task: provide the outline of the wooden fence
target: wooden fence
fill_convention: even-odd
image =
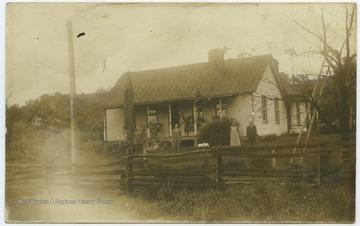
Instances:
[[[178,153],[164,154],[130,155],[126,156],[121,159],[99,164],[90,163],[86,164],[6,164],[6,190],[33,189],[45,187],[49,184],[72,186],[88,186],[102,188],[120,188],[129,192],[133,189],[145,186],[171,186],[193,188],[215,188],[220,189],[228,184],[239,183],[257,180],[284,178],[286,180],[295,182],[320,184],[322,176],[328,171],[327,160],[330,153],[338,150],[328,150],[326,144],[309,144],[302,145],[253,146],[241,147],[220,146],[211,148]],[[303,158],[302,164],[298,165],[300,158]]]
[[[237,183],[247,181],[267,179],[283,177],[289,180],[320,184],[321,180],[321,176],[326,170],[327,157],[328,153],[325,144],[310,144],[306,145],[288,145],[266,146],[255,146],[241,147],[221,146],[195,151],[181,153],[165,154],[130,155],[125,157],[125,170],[122,176],[121,185],[128,192],[135,188],[142,186],[169,186],[199,188],[212,187],[220,189],[226,184]],[[304,159],[301,165],[297,164],[300,158]],[[290,158],[293,158],[292,164],[290,164]],[[297,151],[294,153],[295,147]]]
[[[107,188],[118,188],[120,179],[119,175],[123,174],[125,170],[121,166],[121,160],[98,164],[91,163],[67,164],[6,164],[6,182],[5,186],[7,191],[21,191],[41,189],[46,189],[48,185],[67,186],[93,187],[102,189]]]

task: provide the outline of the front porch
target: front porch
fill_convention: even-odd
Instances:
[[[180,146],[187,147],[191,147],[189,146],[196,147],[198,144],[199,136],[183,136],[182,138],[182,142]],[[172,137],[164,137],[160,139],[164,142],[168,142],[172,143]]]
[[[182,146],[186,147],[193,146],[193,147],[198,145],[199,136],[199,132],[202,125],[213,120],[214,118],[226,116],[226,105],[221,98],[215,98],[205,103],[194,101],[183,101],[168,103],[162,103],[139,106],[137,112],[146,112],[145,124],[162,124],[158,134],[161,140],[165,142],[172,142],[172,133],[176,124],[180,128],[182,137]],[[150,137],[150,130],[147,131],[147,136]]]

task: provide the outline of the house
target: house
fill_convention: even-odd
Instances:
[[[152,122],[162,123],[163,127],[160,132],[160,137],[165,140],[171,139],[173,129],[176,124],[180,125],[184,142],[189,141],[196,145],[199,129],[203,124],[222,117],[232,118],[240,123],[240,136],[246,136],[246,128],[251,120],[255,123],[259,135],[274,134],[279,135],[298,128],[304,116],[305,103],[301,102],[299,93],[292,89],[289,84],[285,84],[278,73],[278,62],[270,55],[264,55],[244,58],[224,60],[224,49],[211,49],[206,62],[158,69],[130,72],[133,88],[136,119],[136,124],[140,125]],[[104,129],[104,140],[108,142],[121,140],[125,139],[124,124],[124,92],[125,76],[122,75],[109,93],[104,109],[105,124]],[[192,125],[185,130],[185,126],[187,119],[192,119]]]
[[[31,124],[33,128],[41,128],[43,125],[43,119],[37,115],[36,114],[32,117],[31,121]]]
[[[284,99],[287,105],[287,116],[288,130],[294,133],[298,133],[301,132],[301,129],[305,118],[308,117],[306,123],[308,123],[308,122],[311,118],[310,111],[308,116],[306,113],[306,111],[309,104],[304,97],[304,94],[302,94],[299,87],[295,85],[290,83],[287,79],[281,79],[284,86],[285,91],[286,95],[285,94]],[[307,126],[302,129],[304,129],[303,131],[307,131]]]

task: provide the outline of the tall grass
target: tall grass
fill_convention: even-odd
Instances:
[[[222,191],[212,189],[202,190],[189,190],[176,188],[171,186],[146,188],[138,191],[134,194],[145,198],[149,201],[153,208],[154,213],[160,214],[165,216],[172,221],[181,222],[211,222],[268,223],[318,223],[322,222],[333,223],[349,223],[354,222],[354,186],[349,186],[343,182],[334,182],[322,185],[318,187],[301,184],[293,184],[277,181],[262,181],[253,183],[246,183],[228,186],[226,190]]]

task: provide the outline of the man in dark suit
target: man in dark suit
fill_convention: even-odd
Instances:
[[[250,122],[249,126],[247,128],[247,137],[251,144],[253,145],[255,142],[257,134],[257,130],[255,124],[254,126],[253,122]]]

